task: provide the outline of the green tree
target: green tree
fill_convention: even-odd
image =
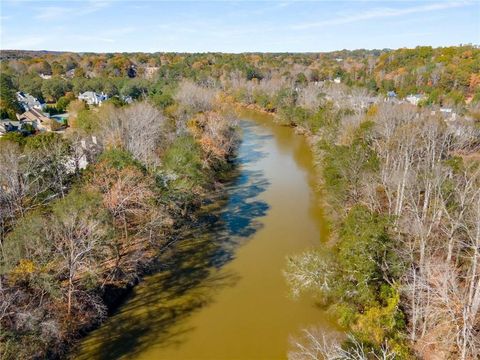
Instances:
[[[72,87],[70,83],[60,78],[51,78],[53,79],[44,80],[41,88],[42,90],[42,94],[45,100],[50,101],[57,101],[61,97],[65,95],[69,91],[71,91]]]
[[[15,114],[17,112],[21,112],[21,108],[17,101],[13,84],[11,77],[1,73],[0,80],[0,111],[2,118],[7,117],[11,119],[16,119]]]
[[[41,89],[42,87],[43,81],[38,75],[32,74],[28,74],[18,78],[18,86],[19,90],[29,94],[33,96],[42,100],[43,96]]]
[[[98,131],[100,124],[100,120],[97,114],[89,110],[85,109],[79,111],[75,123],[75,127],[81,129],[88,134],[92,134]]]
[[[52,75],[57,76],[62,75],[64,72],[64,68],[59,62],[55,61],[54,61],[51,66],[52,71]]]

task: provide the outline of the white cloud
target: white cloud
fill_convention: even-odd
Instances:
[[[352,23],[360,21],[383,18],[396,17],[404,15],[434,11],[467,6],[474,3],[471,1],[456,1],[454,2],[441,2],[406,8],[376,8],[353,15],[339,17],[316,22],[299,24],[291,26],[291,29],[298,30],[345,24]]]
[[[59,21],[72,18],[72,17],[88,15],[106,8],[113,2],[111,1],[100,1],[90,0],[92,1],[82,2],[80,6],[46,6],[37,8],[37,13],[34,17],[40,20],[57,20]],[[70,4],[79,4],[73,2]]]

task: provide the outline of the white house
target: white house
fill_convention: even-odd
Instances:
[[[97,93],[92,91],[88,91],[81,94],[79,94],[78,99],[81,100],[85,101],[88,105],[101,105],[103,101],[107,100],[108,96],[102,92],[103,93]]]
[[[339,84],[341,83],[341,78],[340,77],[336,77],[333,81],[334,83]]]
[[[425,95],[419,94],[410,94],[404,99],[413,105],[417,106],[418,105],[420,101],[424,100],[426,98]]]
[[[48,80],[46,79],[51,79],[52,77],[53,76],[49,74],[45,74],[41,73],[39,76],[43,79]]]
[[[18,92],[16,94],[17,99],[20,104],[24,109],[26,111],[33,109],[36,109],[41,111],[45,108],[45,103],[43,103],[39,100],[28,93]]]

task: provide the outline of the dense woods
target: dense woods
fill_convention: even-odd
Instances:
[[[1,229],[1,354],[4,359],[55,357],[64,353],[67,345],[80,333],[103,321],[114,298],[114,289],[124,289],[134,284],[142,274],[155,266],[156,256],[172,241],[178,237],[183,224],[194,221],[195,211],[203,201],[218,192],[231,167],[229,160],[234,153],[237,142],[237,131],[232,117],[218,112],[219,108],[210,103],[208,112],[199,113],[190,103],[191,97],[185,96],[176,103],[177,112],[167,116],[158,108],[146,102],[137,102],[127,107],[106,104],[100,109],[81,109],[74,120],[72,131],[64,135],[49,132],[27,137],[16,135],[0,139]],[[88,160],[86,170],[80,165]]]
[[[290,90],[310,84],[337,79],[348,86],[365,88],[376,94],[385,94],[389,91],[395,91],[400,97],[420,93],[425,95],[425,104],[436,104],[450,106],[459,106],[480,100],[479,86],[480,50],[471,44],[465,46],[440,48],[420,47],[414,49],[337,51],[329,53],[307,54],[264,54],[256,53],[235,55],[214,53],[202,54],[163,53],[148,54],[144,53],[91,54],[15,51],[2,51],[1,57],[2,73],[2,117],[12,113],[16,106],[14,99],[9,95],[13,89],[24,91],[51,103],[66,102],[71,92],[75,94],[89,90],[107,93],[111,96],[118,95],[149,98],[157,105],[164,108],[172,104],[172,88],[181,79],[188,78],[206,87],[234,85],[240,81],[266,82],[256,90],[252,100],[261,104],[273,87],[282,87]],[[279,105],[271,103],[269,108]],[[39,75],[49,77],[43,80]]]
[[[322,299],[332,298],[334,310],[353,333],[351,345],[357,352],[361,348],[367,358],[388,353],[395,358],[411,358],[415,354],[421,358],[432,356],[472,359],[478,356],[479,314],[477,304],[479,300],[478,232],[479,179],[479,128],[472,123],[460,123],[454,128],[446,126],[443,120],[411,108],[387,104],[369,109],[368,113],[356,119],[344,117],[329,130],[321,129],[333,137],[334,143],[318,142],[319,160],[323,174],[323,188],[331,208],[334,232],[336,241],[326,258],[312,252],[290,259],[287,277],[297,292],[315,289],[322,294]],[[313,343],[318,355],[336,350]]]
[[[132,285],[174,235],[183,220],[191,218],[205,197],[211,195],[225,174],[238,141],[234,122],[226,110],[239,105],[271,113],[280,124],[292,126],[310,138],[319,168],[318,177],[330,221],[331,239],[319,250],[290,256],[284,273],[295,297],[306,292],[332,313],[348,336],[329,339],[315,329],[305,329],[305,339],[294,339],[289,357],[296,359],[378,359],[443,358],[476,359],[480,353],[480,49],[467,45],[458,47],[343,51],[315,54],[100,54],[1,52],[1,117],[14,118],[19,107],[14,91],[25,91],[48,102],[52,112],[68,110],[70,128],[64,134],[46,133],[29,136],[12,132],[0,138],[0,219],[1,228],[0,297],[1,351],[5,358],[27,358],[59,355],[78,333],[102,321],[106,315],[108,290]],[[74,98],[86,90],[107,93],[111,98],[99,107],[91,107]],[[417,106],[401,100],[409,94],[423,95]],[[134,99],[133,105],[124,103],[126,95]]]

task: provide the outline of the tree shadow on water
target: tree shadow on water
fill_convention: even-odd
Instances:
[[[79,354],[72,358],[79,359],[116,359],[122,357],[127,358],[134,357],[147,348],[153,345],[162,347],[175,346],[185,340],[185,336],[193,329],[181,322],[196,311],[212,302],[214,294],[221,289],[234,285],[239,280],[237,275],[227,271],[212,269],[210,258],[216,250],[216,244],[210,241],[207,235],[178,243],[168,260],[164,265],[164,269],[153,275],[148,277],[135,289],[130,298],[107,322],[84,341]]]
[[[269,182],[261,170],[251,169],[248,165],[257,161],[265,156],[258,148],[260,142],[265,140],[251,129],[248,124],[242,124],[244,139],[237,158],[238,174],[226,186],[226,196],[219,200],[220,205],[201,216],[197,223],[179,236],[178,240],[160,259],[163,268],[154,275],[146,277],[144,281],[135,288],[130,297],[106,323],[96,330],[83,341],[79,350],[72,358],[77,359],[104,359],[133,358],[149,347],[163,348],[180,345],[188,339],[189,333],[195,330],[186,320],[195,312],[215,301],[215,293],[225,288],[234,286],[240,279],[239,275],[225,269],[224,265],[234,259],[237,247],[245,243],[262,226],[259,218],[266,214],[270,206],[258,196],[268,188]]]

